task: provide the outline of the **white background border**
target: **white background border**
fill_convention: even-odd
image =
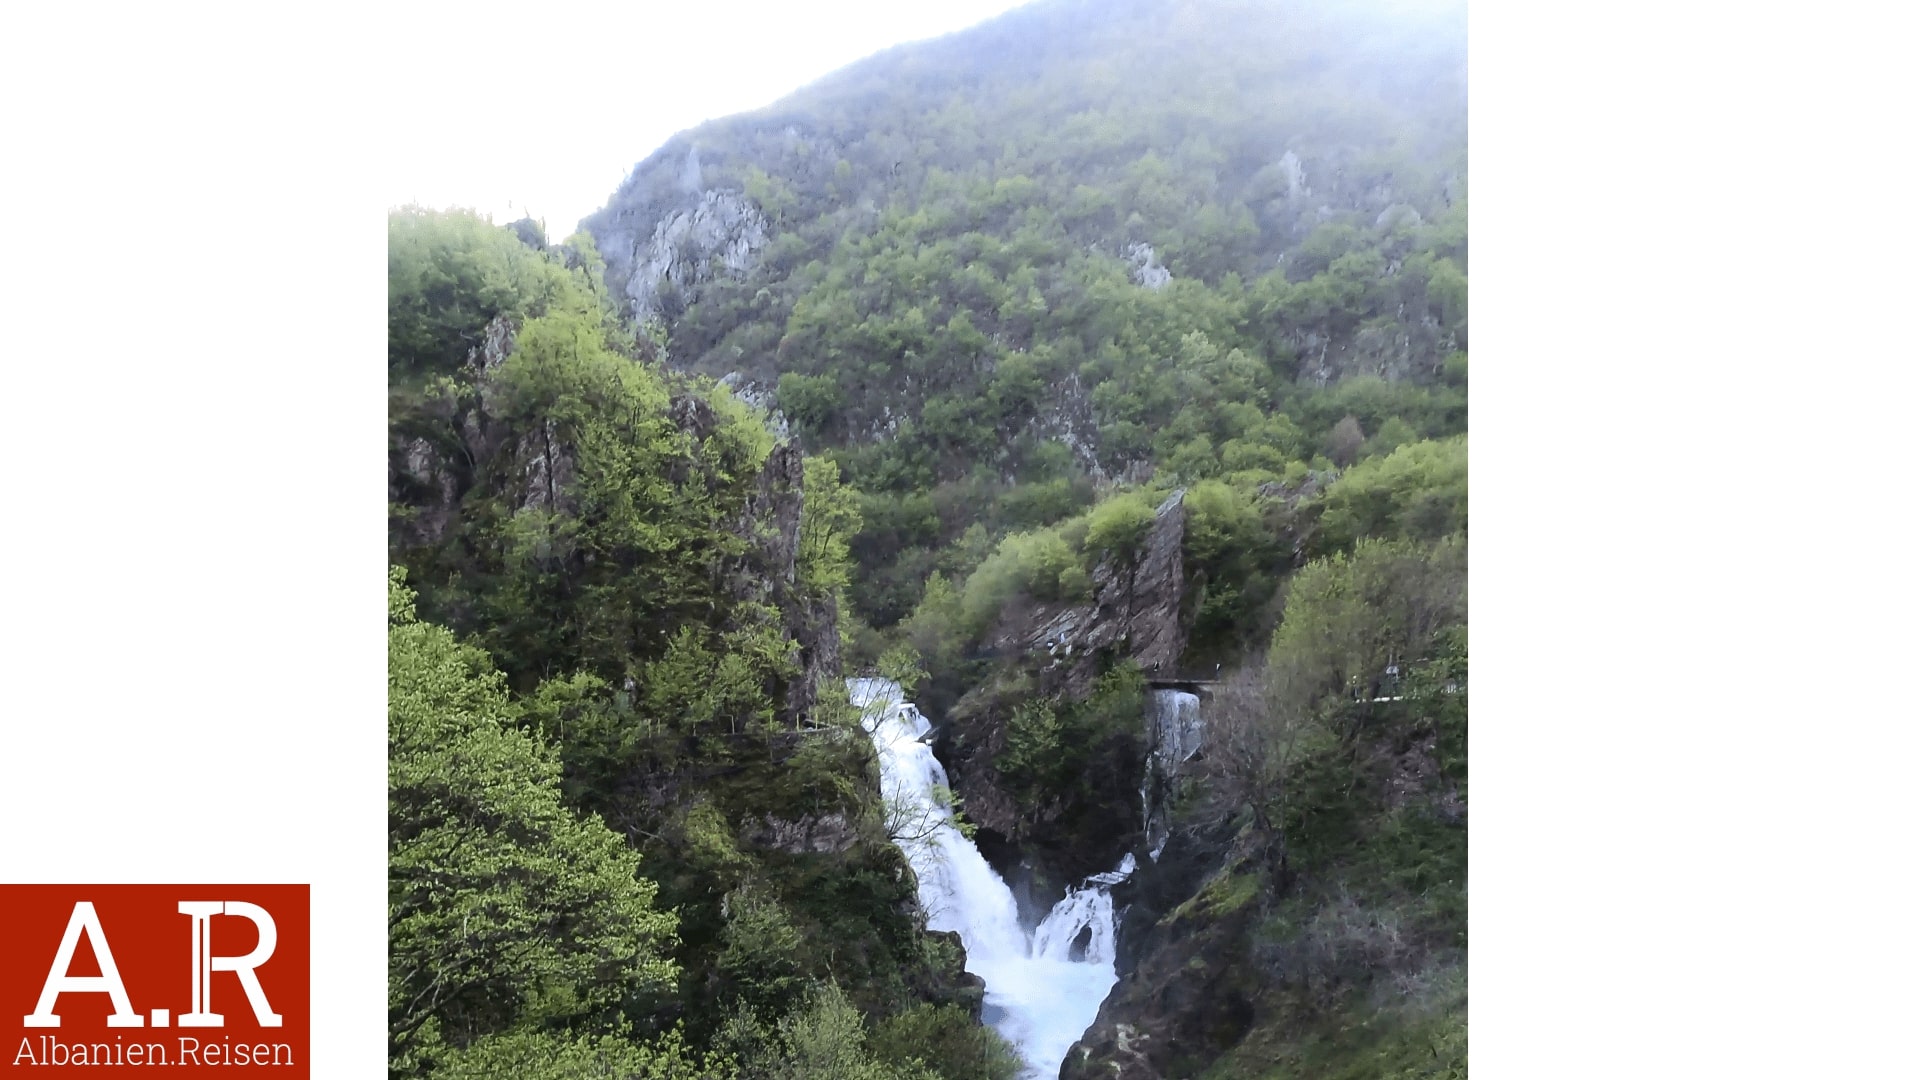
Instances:
[[[1473,6],[1475,650],[1473,902],[1474,1065],[1480,1077],[1896,1075],[1912,1065],[1897,1035],[1911,1025],[1914,716],[1912,643],[1913,219],[1909,34],[1896,7],[1481,2]],[[0,878],[12,881],[311,881],[316,1077],[374,1075],[384,1064],[384,210],[378,146],[424,119],[386,96],[382,65],[424,63],[444,78],[447,108],[465,107],[511,70],[513,93],[536,93],[548,67],[390,49],[377,16],[332,9],[13,5],[4,18],[5,369],[0,400],[6,481],[0,521]],[[479,153],[539,151],[509,132]]]

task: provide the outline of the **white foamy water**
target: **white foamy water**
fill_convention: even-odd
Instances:
[[[879,754],[884,794],[909,823],[926,823],[909,831],[922,837],[899,842],[919,878],[919,900],[934,931],[958,931],[967,950],[966,969],[985,980],[986,1019],[1018,1049],[1028,1066],[1022,1080],[1053,1080],[1073,1043],[1087,1030],[1117,978],[1114,960],[1115,915],[1108,889],[1132,872],[1136,862],[1130,853],[1116,870],[1095,876],[1061,900],[1031,933],[1020,925],[1015,900],[1005,883],[953,824],[951,814],[934,795],[948,783],[945,771],[923,739],[931,726],[893,682],[880,679],[851,679],[849,691]]]
[[[1141,791],[1144,827],[1151,849],[1148,857],[1157,862],[1169,837],[1168,804],[1179,767],[1199,751],[1204,731],[1197,696],[1189,692],[1173,690],[1155,690],[1150,692],[1148,705],[1150,749]]]

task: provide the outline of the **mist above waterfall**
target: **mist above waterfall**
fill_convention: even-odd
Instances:
[[[922,824],[896,839],[917,874],[919,900],[932,930],[958,932],[966,949],[966,969],[982,978],[986,984],[984,1019],[1016,1046],[1026,1064],[1025,1080],[1052,1080],[1073,1044],[1092,1023],[1115,981],[1115,914],[1109,889],[1132,873],[1136,860],[1129,854],[1114,871],[1095,875],[1061,899],[1033,930],[1021,926],[1014,897],[1005,882],[956,826],[940,794],[947,786],[946,772],[923,739],[930,729],[928,721],[891,680],[854,678],[849,683],[852,703],[863,711],[863,725],[873,740],[881,764],[883,793],[890,805],[890,818]]]

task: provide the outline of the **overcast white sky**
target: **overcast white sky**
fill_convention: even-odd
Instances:
[[[549,235],[557,240],[607,200],[628,169],[675,134],[709,119],[762,107],[840,67],[892,45],[960,30],[1020,5],[1021,0],[817,0],[777,3],[762,0],[633,0],[627,3],[555,3],[454,16],[442,8],[397,10],[383,27],[391,53],[387,73],[404,119],[389,130],[381,167],[391,174],[390,203],[473,207],[504,223],[526,212],[546,220]]]

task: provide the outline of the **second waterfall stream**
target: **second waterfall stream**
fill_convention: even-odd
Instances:
[[[1032,931],[1021,926],[1013,893],[953,822],[951,812],[935,795],[947,786],[946,772],[924,740],[930,723],[891,680],[849,679],[850,696],[878,752],[884,795],[907,820],[925,824],[899,843],[918,876],[918,898],[933,931],[958,931],[967,951],[966,969],[985,981],[985,1019],[1017,1048],[1026,1064],[1023,1080],[1053,1080],[1071,1047],[1088,1028],[1115,982],[1115,915],[1108,889],[1134,871],[1131,854],[1113,872],[1097,875],[1059,901]],[[1074,944],[1085,934],[1087,944],[1076,959]]]

